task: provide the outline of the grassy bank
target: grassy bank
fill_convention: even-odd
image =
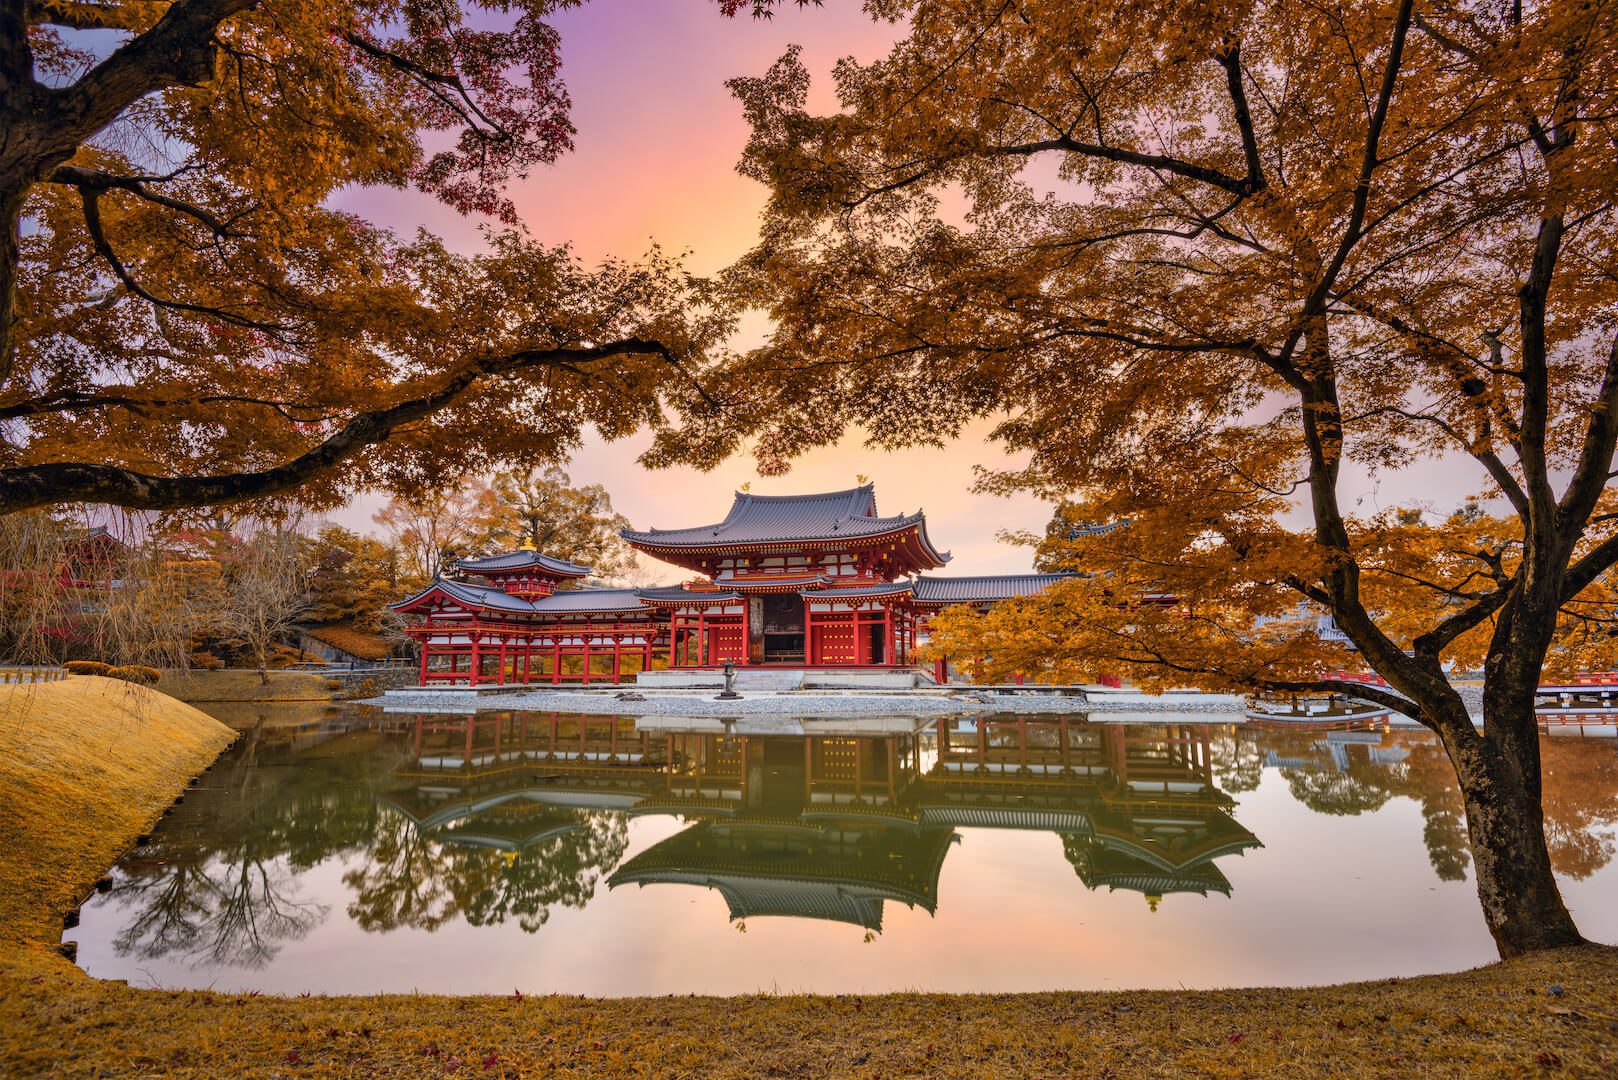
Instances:
[[[186,671],[167,670],[155,687],[163,693],[186,702],[273,702],[330,700],[334,693],[325,676],[305,671],[269,671],[267,685],[257,671],[236,669],[194,670]]]
[[[1338,1073],[1358,1076],[1603,1075],[1618,1073],[1618,950],[1591,947],[1450,975],[1302,990],[945,996],[674,998],[635,999],[386,997],[305,999],[146,990],[93,980],[53,952],[62,912],[230,737],[223,728],[190,708],[123,684],[75,678],[57,691],[0,700],[0,1074],[457,1076],[628,1075],[722,1077],[781,1076],[1290,1076]]]

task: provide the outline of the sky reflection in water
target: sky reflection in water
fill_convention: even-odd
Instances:
[[[1332,732],[1185,723],[1123,725],[1050,718],[956,720],[918,734],[856,735],[816,720],[814,736],[726,734],[715,721],[676,722],[531,714],[333,719],[283,706],[226,718],[251,729],[155,834],[114,868],[114,889],[87,902],[73,939],[89,972],[142,985],[292,993],[404,991],[641,994],[756,991],[1011,990],[1316,983],[1458,969],[1493,957],[1470,879],[1461,808],[1440,747],[1423,733]],[[1611,738],[1545,737],[1547,825],[1566,897],[1587,936],[1618,941],[1618,743]]]

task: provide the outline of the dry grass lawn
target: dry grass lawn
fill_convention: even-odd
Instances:
[[[1459,974],[1302,990],[945,996],[674,998],[631,999],[386,997],[301,999],[143,990],[93,980],[53,952],[62,913],[229,739],[229,731],[190,708],[128,684],[82,678],[0,694],[0,1076],[687,1076],[691,1077],[904,1076],[1618,1076],[1618,950],[1591,946]]]
[[[333,693],[325,676],[307,671],[269,671],[269,685],[264,684],[257,671],[236,669],[200,670],[186,671],[167,670],[155,687],[163,693],[187,702],[265,702],[331,700]]]

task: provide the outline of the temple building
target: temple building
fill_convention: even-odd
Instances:
[[[766,496],[737,492],[728,515],[714,524],[672,529],[623,530],[622,538],[640,552],[693,573],[683,585],[639,589],[578,587],[591,570],[529,549],[458,562],[421,592],[391,607],[416,620],[407,630],[421,646],[420,683],[616,682],[656,667],[697,670],[724,666],[883,671],[910,670],[932,614],[951,605],[979,606],[1038,592],[1066,575],[1045,574],[975,577],[936,575],[951,559],[930,540],[923,513],[882,516],[871,484],[847,490],[810,495]],[[944,682],[948,673],[937,664],[931,678]]]

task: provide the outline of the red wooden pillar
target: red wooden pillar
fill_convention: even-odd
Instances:
[[[423,634],[419,640],[420,648],[420,664],[419,685],[426,686],[428,682],[427,673],[428,674],[431,634]]]
[[[414,756],[418,763],[422,755],[425,721],[424,717],[418,716],[415,724],[414,741]]]
[[[503,685],[507,681],[508,665],[508,635],[501,633],[500,638],[499,662],[500,666],[496,685]]]
[[[523,662],[523,671],[522,682],[527,685],[531,680],[531,664],[533,649],[533,639],[531,636],[525,639]]]
[[[746,666],[750,661],[751,652],[750,643],[751,638],[750,627],[750,602],[748,596],[744,594],[741,601],[742,612],[741,619],[740,656],[739,663]]]
[[[562,658],[562,650],[560,636],[553,639],[553,653],[552,684],[559,684],[561,680]]]
[[[583,684],[587,686],[590,680],[591,654],[591,639],[588,629],[584,636],[582,675]]]
[[[474,633],[471,637],[471,645],[470,658],[471,662],[469,678],[471,686],[475,687],[478,683],[481,665],[481,658],[478,635]]]
[[[621,676],[621,665],[622,635],[614,634],[612,639],[613,643],[612,666],[612,684],[619,683]]]

